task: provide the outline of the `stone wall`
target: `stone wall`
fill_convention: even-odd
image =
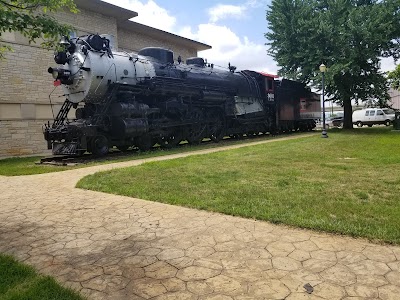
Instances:
[[[44,154],[48,154],[52,153],[47,149],[47,144],[43,137],[42,129],[42,125],[48,121],[44,120],[18,120],[12,121],[0,120],[0,137],[1,141],[0,146],[0,153],[4,156],[18,156],[23,155]]]
[[[46,70],[51,66],[55,67],[52,52],[36,46],[31,46],[16,44],[12,44],[13,52],[6,53],[5,60],[0,61],[0,85],[3,91],[0,95],[0,107],[2,112],[0,117],[3,118],[4,111],[8,109],[8,104],[49,104],[48,96],[54,88],[52,84],[53,80],[51,76]],[[53,95],[54,101],[63,103],[63,99],[58,98],[60,92]],[[10,118],[18,118],[20,115],[15,115],[11,112],[4,115]],[[28,116],[21,115],[22,119]],[[36,116],[32,115],[31,118]]]
[[[61,22],[70,24],[74,26],[77,30],[77,35],[90,34],[110,34],[114,36],[116,43],[116,47],[118,47],[118,42],[117,21],[116,19],[108,16],[85,10],[80,8],[80,12],[76,14],[68,12],[58,12],[56,15],[57,20]]]

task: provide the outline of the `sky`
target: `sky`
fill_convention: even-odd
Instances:
[[[212,49],[199,52],[200,57],[206,58],[208,62],[220,66],[227,67],[229,62],[239,70],[246,69],[277,74],[278,68],[277,64],[267,52],[268,48],[266,39],[264,35],[267,31],[266,11],[271,0],[148,0],[102,0],[137,12],[138,16],[131,20],[210,45]],[[383,60],[381,66],[382,71],[394,70],[395,66],[393,60],[389,58]]]
[[[266,9],[271,0],[221,0],[215,1],[207,0],[102,0],[112,4],[136,11],[139,15],[131,20],[210,45],[212,49],[199,52],[199,56],[207,59],[209,63],[225,67],[230,63],[239,69],[248,69],[276,74],[278,69],[273,59],[267,52],[268,46],[264,45],[267,41],[263,35],[267,32]]]

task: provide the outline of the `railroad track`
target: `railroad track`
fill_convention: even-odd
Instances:
[[[133,148],[123,152],[119,150],[115,149],[111,149],[109,153],[105,156],[98,157],[91,154],[85,154],[82,156],[56,155],[45,157],[35,164],[42,165],[65,166],[72,166],[82,164],[86,164],[91,162],[108,161],[116,160],[120,158],[128,157],[133,155],[141,153],[138,148]],[[254,141],[263,139],[273,136],[271,135],[266,135],[262,134],[257,136],[244,136],[239,139],[241,140],[248,140]],[[222,145],[229,144],[232,139],[228,137],[226,137],[217,144]],[[201,145],[216,145],[212,140],[206,140],[202,141]],[[184,143],[169,149],[164,149],[167,150],[176,149],[182,147],[188,147],[188,143]],[[158,146],[154,146],[149,152],[158,150],[162,147]],[[284,136],[288,134],[282,134],[279,136]],[[237,141],[238,139],[233,139]]]

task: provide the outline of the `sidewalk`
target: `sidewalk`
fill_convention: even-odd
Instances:
[[[375,245],[364,240],[326,234],[274,225],[268,223],[125,197],[73,188],[77,181],[84,176],[102,170],[140,164],[144,162],[193,155],[193,152],[86,168],[56,173],[16,177],[0,177],[0,252],[9,254],[37,268],[43,273],[56,277],[62,284],[73,288],[92,299],[283,299],[400,299],[400,247],[394,246]],[[246,146],[245,144],[194,152],[199,154]],[[313,288],[311,295],[306,292],[304,284],[310,284]],[[280,141],[276,139],[257,143]],[[302,138],[298,135],[290,138]]]

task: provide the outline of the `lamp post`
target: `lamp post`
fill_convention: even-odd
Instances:
[[[328,138],[327,132],[326,129],[325,110],[325,95],[324,79],[324,75],[326,71],[326,66],[323,64],[322,63],[319,67],[320,71],[322,74],[322,106],[323,124],[323,128],[321,137],[324,138]]]

